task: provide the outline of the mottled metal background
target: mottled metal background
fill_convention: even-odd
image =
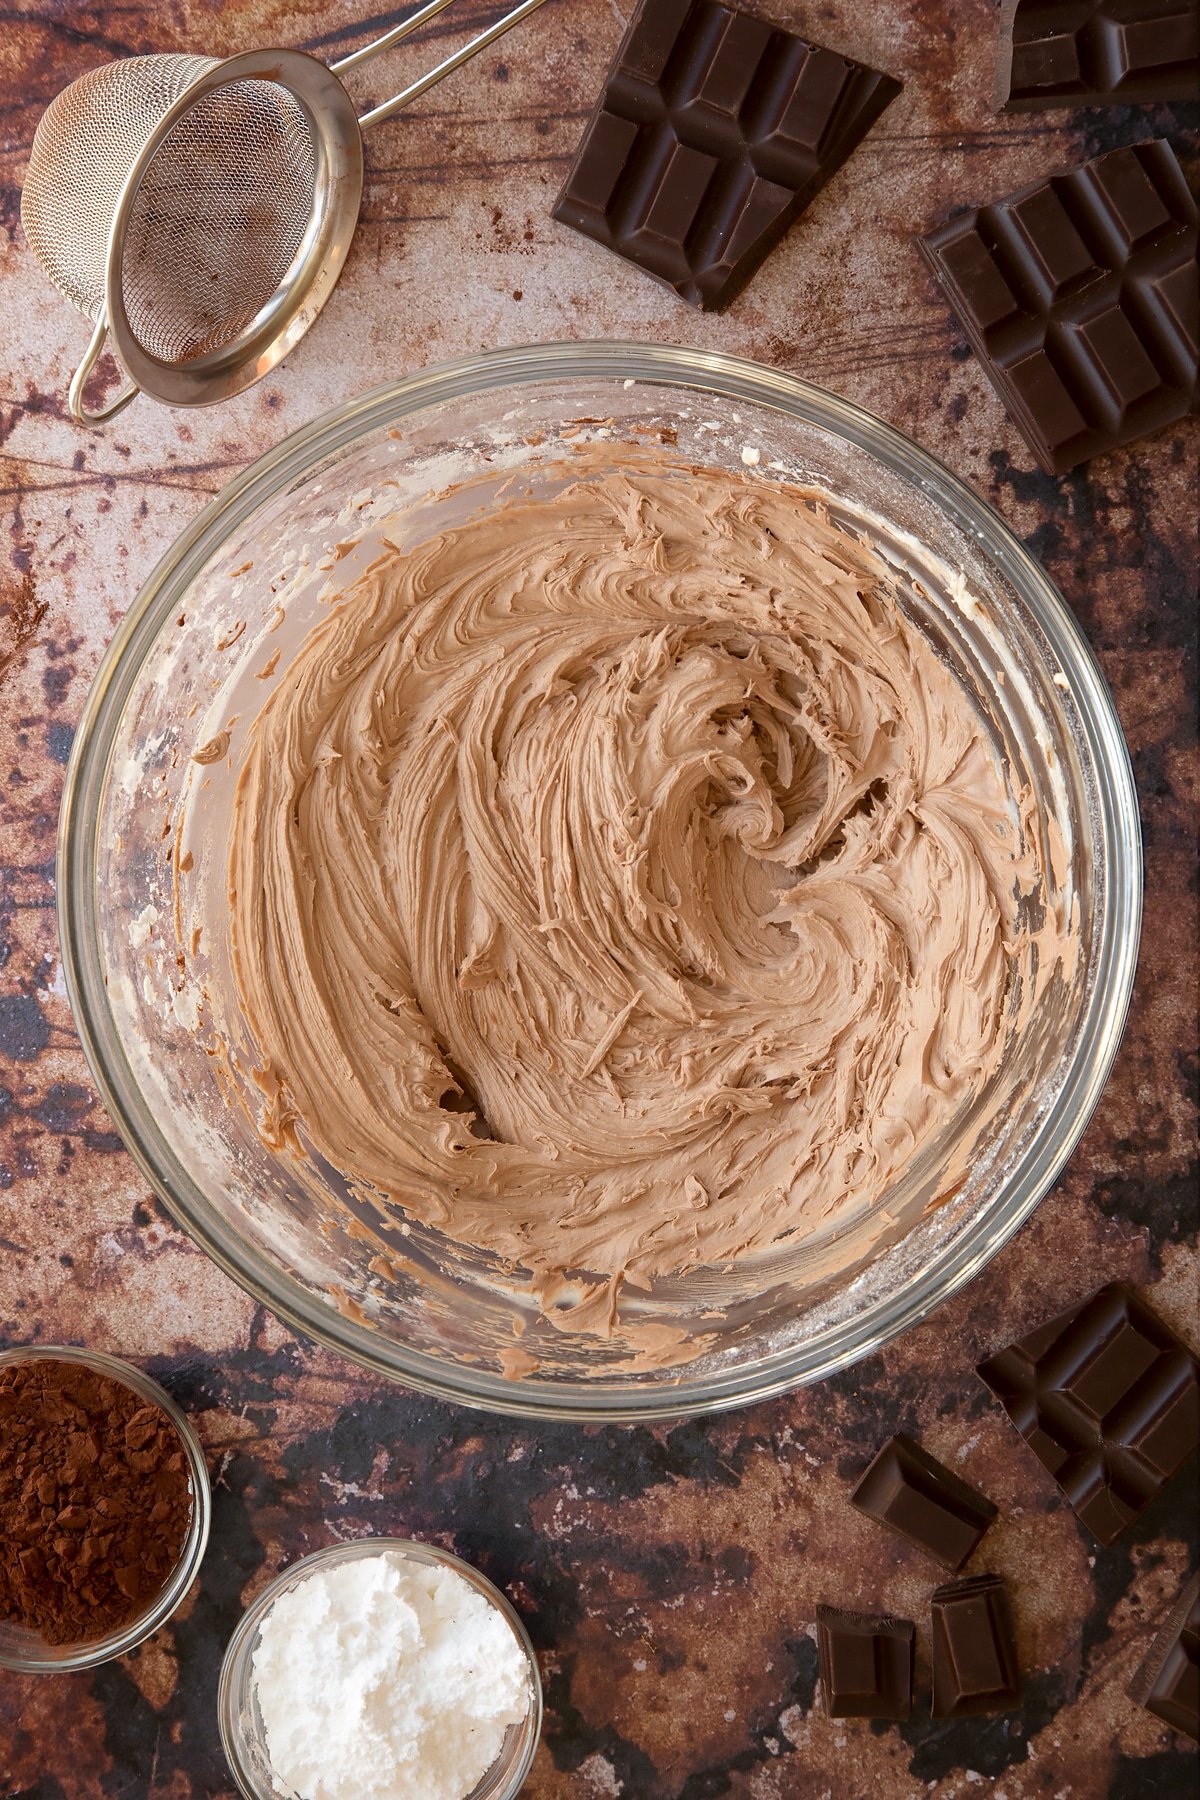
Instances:
[[[1185,1334],[1193,1331],[1195,437],[1182,428],[1056,481],[1037,473],[925,273],[909,235],[955,203],[987,199],[1102,148],[1166,131],[1185,149],[1178,109],[993,116],[995,12],[988,0],[769,0],[773,16],[905,78],[899,100],[729,314],[704,318],[598,248],[551,224],[548,207],[617,40],[629,0],[556,0],[507,44],[370,140],[364,218],[343,280],[319,326],[272,379],[220,411],[172,414],[143,403],[95,436],[66,421],[62,395],[87,331],[36,269],[16,223],[24,158],[40,110],[63,83],[106,57],[171,47],[225,54],[264,41],[345,50],[394,16],[357,22],[354,1],[12,0],[0,7],[0,190],[5,238],[0,283],[0,1095],[0,1342],[73,1340],[126,1353],[156,1372],[196,1417],[216,1478],[213,1540],[200,1583],[175,1623],[130,1659],[86,1677],[0,1680],[0,1795],[35,1800],[229,1796],[213,1711],[219,1655],[244,1603],[290,1558],[337,1537],[384,1531],[428,1536],[479,1562],[516,1600],[539,1648],[548,1701],[545,1738],[528,1792],[536,1800],[681,1800],[993,1795],[1164,1800],[1194,1790],[1186,1743],[1124,1697],[1127,1680],[1194,1554],[1194,1473],[1183,1476],[1114,1550],[1097,1550],[971,1372],[976,1357],[1111,1275],[1132,1278]],[[64,766],[88,681],[113,627],[170,539],[234,470],[334,401],[414,366],[483,345],[618,333],[739,351],[811,376],[898,424],[979,487],[1044,561],[1081,619],[1112,683],[1138,768],[1147,849],[1147,923],[1132,1023],[1101,1107],[1065,1176],[1018,1239],[963,1296],[882,1355],[822,1387],[714,1421],[651,1429],[518,1428],[390,1389],[291,1335],[194,1251],[152,1199],[93,1094],[64,996],[54,923],[54,832]],[[931,1724],[925,1696],[907,1727],[828,1721],[814,1707],[816,1602],[893,1606],[924,1624],[937,1571],[848,1508],[848,1484],[879,1441],[898,1426],[914,1432],[1001,1504],[982,1562],[1011,1577],[1027,1688],[1020,1718]],[[417,62],[412,49],[362,78],[374,98]],[[458,8],[430,32],[442,49],[461,27]]]

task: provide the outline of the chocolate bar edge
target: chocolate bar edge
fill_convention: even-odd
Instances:
[[[1164,1719],[1164,1714],[1154,1704],[1154,1690],[1172,1653],[1180,1641],[1190,1614],[1200,1600],[1200,1575],[1193,1575],[1184,1585],[1180,1594],[1152,1641],[1149,1649],[1129,1684],[1128,1693],[1135,1702],[1156,1717]],[[1187,1728],[1170,1719],[1165,1719],[1175,1729],[1187,1732]],[[1199,1741],[1195,1733],[1189,1733]]]
[[[1016,426],[1042,472],[1053,478],[1066,473],[1073,465],[1055,457],[1032,417],[1017,395],[1008,388],[988,353],[982,336],[970,322],[969,311],[956,284],[943,264],[928,234],[913,234],[918,247],[950,306],[954,322],[969,344],[976,360],[997,396],[1003,409]],[[961,214],[947,223],[954,224],[967,215]],[[973,218],[980,209],[972,208],[968,210]]]
[[[872,1612],[834,1606],[822,1601],[816,1608],[818,1625],[842,1624],[878,1634],[900,1637],[915,1637],[915,1623],[900,1615],[889,1612]]]
[[[1023,89],[1014,95],[1012,88],[1012,70],[1014,50],[1014,27],[1021,0],[1003,0],[999,13],[998,52],[994,92],[994,109],[1003,115],[1023,112],[1111,107],[1200,100],[1200,71],[1188,82],[1152,77],[1132,82],[1121,91],[1094,89],[1068,95],[1050,85],[1043,89]]]

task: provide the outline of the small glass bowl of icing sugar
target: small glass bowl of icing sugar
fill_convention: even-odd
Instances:
[[[229,1767],[245,1800],[514,1800],[530,1771],[542,1728],[542,1694],[537,1661],[525,1628],[505,1596],[474,1568],[438,1547],[398,1538],[373,1538],[327,1547],[294,1563],[263,1590],[244,1615],[223,1657],[218,1699],[221,1736]]]

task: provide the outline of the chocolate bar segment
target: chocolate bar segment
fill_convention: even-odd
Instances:
[[[900,1433],[886,1443],[861,1478],[851,1497],[854,1505],[869,1516],[899,1532],[954,1571],[962,1567],[998,1513],[995,1504],[941,1464],[912,1439]]]
[[[1200,1579],[1194,1577],[1182,1594],[1131,1685],[1130,1694],[1137,1702],[1176,1729],[1200,1743]]]
[[[915,1630],[913,1622],[888,1616],[856,1613],[822,1605],[817,1608],[819,1668],[828,1716],[907,1720],[911,1713]]]
[[[932,1598],[933,1717],[953,1718],[1012,1710],[1019,1705],[1020,1687],[1011,1604],[1002,1578],[987,1573],[938,1588]]]
[[[979,1372],[1089,1529],[1104,1544],[1111,1544],[1143,1510],[1195,1450],[1200,1439],[1200,1386],[1196,1358],[1130,1287],[1112,1282],[1079,1304],[979,1365]]]
[[[1200,97],[1200,20],[1194,0],[1006,0],[1002,8],[997,103],[1003,110],[1128,104]]]
[[[900,89],[899,82],[714,0],[644,0],[630,25],[552,216],[593,238],[669,285],[686,300],[705,309],[720,309],[736,298],[768,253],[851,152]]]
[[[1195,408],[1197,393],[1197,206],[1170,144],[1159,140],[1107,153],[1066,174],[1031,185],[998,202],[965,212],[918,240],[989,377],[1044,470],[1053,474],[1182,419]]]

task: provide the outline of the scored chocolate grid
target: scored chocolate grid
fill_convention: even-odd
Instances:
[[[1161,140],[1110,153],[1072,172],[956,218],[919,241],[1002,397],[1051,473],[1185,415],[1195,402],[1197,357],[1195,307],[1196,208],[1172,149]]]
[[[1074,1313],[1055,1320],[980,1364],[980,1374],[1085,1522],[1107,1543],[1149,1503],[1194,1447],[1197,1433],[1197,1374],[1195,1361],[1149,1308],[1120,1284],[1109,1284]]]
[[[733,297],[779,237],[843,160],[900,87],[893,80],[712,0],[647,0],[631,27],[553,214],[643,266],[695,303],[716,307]]]
[[[606,209],[613,244],[640,258],[655,273],[675,283],[686,283],[693,274],[710,266],[751,204],[764,212],[764,225],[792,206],[793,192],[764,182],[753,168],[733,162],[723,165],[719,157],[681,138],[670,120],[639,129]],[[685,237],[679,239],[671,229],[671,217],[690,212],[691,223]]]
[[[1121,1404],[1105,1419],[1102,1433],[1066,1392],[1046,1388],[1039,1378],[1033,1402],[1034,1421],[1029,1429],[1021,1428],[1078,1511],[1103,1488],[1135,1516],[1150,1501],[1175,1468],[1162,1465],[1146,1441],[1169,1413],[1185,1402],[1194,1378],[1183,1355],[1166,1353],[1150,1373],[1124,1396]]]
[[[1011,41],[1011,75],[1008,93],[1001,98],[1013,106],[1041,105],[1074,100],[1085,94],[1108,95],[1113,99],[1146,101],[1189,96],[1200,82],[1200,61],[1195,0],[1160,0],[1154,18],[1129,18],[1130,8],[1119,0],[1008,0],[1004,29]]]
[[[681,9],[703,21],[697,38],[677,40],[658,82],[647,81],[632,58],[623,59],[605,97],[605,113],[640,127],[606,206],[614,241],[633,240],[649,224],[674,162],[685,159],[697,198],[691,228],[675,259],[676,244],[664,245],[660,272],[675,281],[710,264],[719,245],[728,239],[756,189],[765,183],[775,191],[757,196],[769,213],[784,213],[795,203],[797,175],[806,183],[818,172],[820,140],[828,137],[837,102],[826,110],[817,142],[797,147],[792,156],[772,138],[803,65],[812,60],[838,65],[838,100],[850,83],[856,70],[845,62],[716,6]],[[740,37],[743,50],[753,38],[759,55],[754,75],[741,95],[714,80],[722,50]]]
[[[637,55],[636,41],[620,59],[605,94],[604,109],[638,124],[669,123],[688,147],[719,158],[746,157],[765,179],[795,186],[797,153],[804,154],[809,174],[816,172],[821,154],[840,121],[841,106],[862,66],[709,0],[694,0],[680,9],[691,31],[680,33],[656,80],[647,73],[647,59]]]

